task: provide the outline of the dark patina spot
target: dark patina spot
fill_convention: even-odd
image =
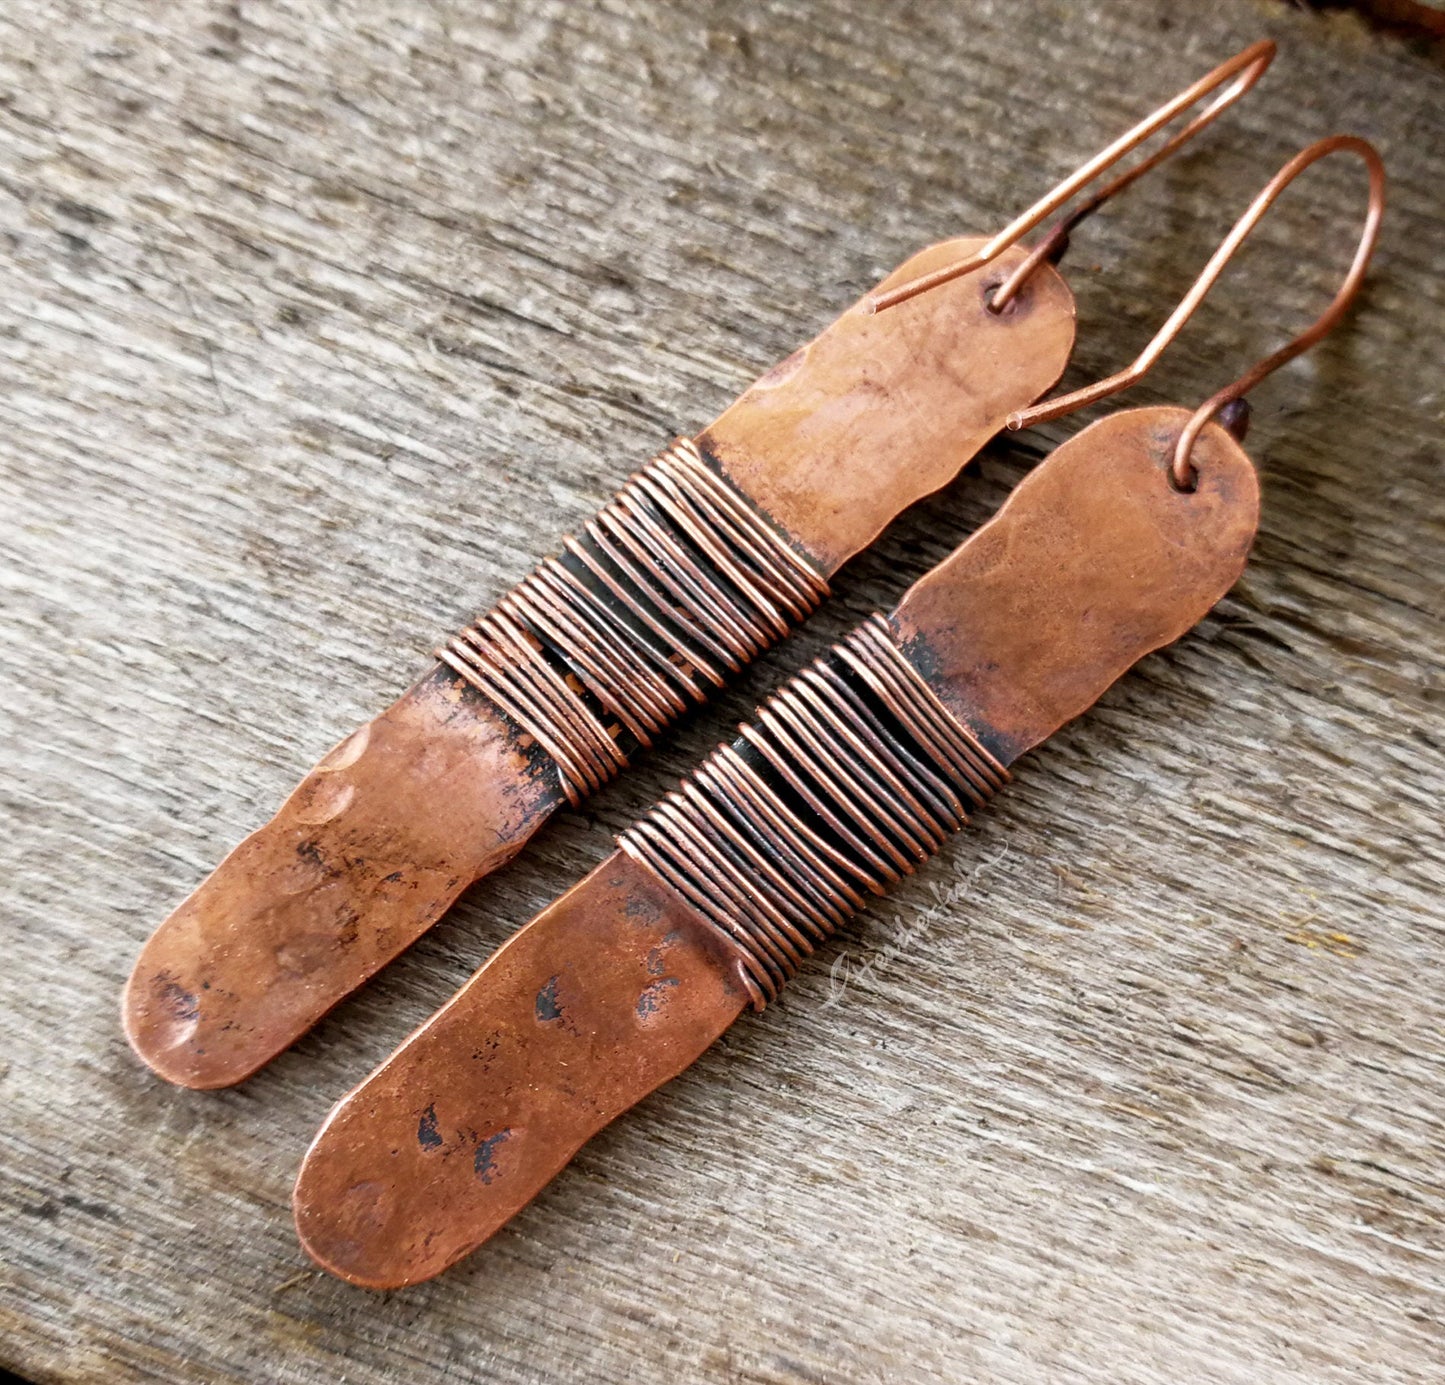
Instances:
[[[535,1004],[535,1011],[537,1019],[542,1022],[556,1021],[563,1018],[563,1010],[558,999],[559,977],[553,974],[537,994]]]
[[[677,977],[662,977],[648,984],[639,996],[636,1008],[639,1017],[648,1018],[658,1013],[665,1001],[668,990],[680,985]]]
[[[197,1019],[199,1015],[199,1004],[197,996],[187,990],[165,972],[156,977],[160,1002],[175,1019],[189,1021]]]
[[[656,922],[661,915],[661,908],[657,901],[647,897],[630,896],[623,906],[624,917],[643,923]]]
[[[346,905],[337,916],[338,944],[344,947],[351,947],[358,939],[361,914],[354,906]]]
[[[496,1173],[496,1149],[510,1137],[512,1132],[510,1128],[504,1129],[480,1141],[477,1146],[474,1158],[474,1171],[484,1184],[491,1184]]]
[[[418,1145],[425,1150],[439,1149],[445,1142],[439,1130],[435,1107],[431,1104],[419,1119],[417,1138]]]
[[[308,864],[331,875],[336,873],[329,866],[319,844],[313,841],[304,841],[297,844],[296,851],[297,857]]]

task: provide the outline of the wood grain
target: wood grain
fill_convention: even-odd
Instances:
[[[37,1381],[441,1381],[1433,1381],[1445,1356],[1445,1015],[1442,802],[1441,173],[1445,110],[1439,61],[1338,14],[1319,16],[1256,0],[871,4],[870,0],[567,4],[35,0],[0,12],[0,544],[4,833],[0,833],[0,1362]],[[789,671],[902,590],[995,507],[1035,455],[1025,441],[910,513],[837,580],[835,601],[584,813],[567,816],[289,1054],[237,1091],[189,1094],[156,1082],[129,1056],[116,1019],[119,989],[144,936],[324,751],[412,681],[435,641],[516,580],[668,436],[696,428],[907,253],[946,236],[989,230],[1148,106],[1262,32],[1282,42],[1276,70],[1194,153],[1079,233],[1070,259],[1081,324],[1070,386],[1116,366],[1143,342],[1255,187],[1300,144],[1339,128],[1377,139],[1394,178],[1378,269],[1350,327],[1259,391],[1251,449],[1264,474],[1263,530],[1248,574],[1219,613],[1031,758],[985,818],[767,1009],[599,1139],[482,1254],[428,1286],[376,1297],[307,1271],[286,1206],[297,1159],[328,1107],[523,921],[608,853],[611,838]],[[1284,200],[1196,324],[1130,403],[1193,402],[1321,304],[1354,236],[1355,170],[1324,167]]]

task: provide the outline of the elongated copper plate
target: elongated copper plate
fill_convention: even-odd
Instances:
[[[319,1264],[352,1282],[380,1289],[424,1280],[481,1243],[561,1168],[586,1138],[684,1066],[751,1003],[758,1004],[875,888],[917,866],[1003,779],[1002,767],[1093,703],[1131,664],[1194,625],[1239,577],[1258,521],[1258,485],[1248,457],[1222,429],[1210,424],[1196,446],[1197,491],[1176,492],[1166,475],[1188,410],[1156,407],[1111,416],[1061,446],[1019,486],[995,518],[909,591],[886,626],[876,618],[759,710],[758,727],[718,753],[623,839],[623,849],[497,952],[449,1003],[335,1108],[304,1160],[293,1200],[303,1243]],[[648,961],[660,928],[672,950]]]
[[[275,1056],[278,1036],[303,1033],[342,993],[320,988],[342,956],[358,974],[370,974],[428,927],[469,880],[505,862],[518,848],[529,824],[561,801],[553,770],[479,694],[440,669],[330,752],[295,790],[266,828],[243,841],[147,944],[131,977],[123,1008],[127,1036],[154,1070],[172,1082],[201,1089],[229,1085]]]
[[[308,1160],[297,1188],[297,1227],[311,1255],[355,1284],[383,1289],[428,1278],[465,1255],[535,1196],[594,1132],[691,1063],[745,1007],[748,997],[737,963],[683,903],[644,868],[617,853],[511,938],[467,986],[364,1085],[334,1109],[315,1147],[349,1149],[356,1158]]]
[[[1024,480],[993,520],[906,593],[891,618],[904,652],[946,703],[1000,761],[1007,764],[1091,706],[1107,687],[1147,653],[1173,641],[1198,622],[1243,572],[1258,522],[1259,492],[1256,472],[1240,445],[1217,424],[1205,430],[1195,451],[1200,473],[1196,491],[1181,492],[1168,480],[1169,452],[1192,412],[1175,407],[1152,407],[1110,414],[1065,443]]]
[[[450,669],[438,669],[322,761],[268,824],[245,840],[151,937],[135,965],[123,1002],[124,1029],[139,1056],[164,1078],[189,1087],[222,1087],[251,1075],[431,926],[465,887],[510,857],[560,804],[617,767],[606,738],[627,736],[614,722],[599,732],[571,684],[589,673],[539,655],[532,659],[534,686],[553,720],[529,728]],[[1073,341],[1073,299],[1058,273],[1045,266],[1003,314],[989,313],[984,299],[1022,260],[1014,248],[989,267],[881,315],[855,307],[749,389],[698,440],[699,455],[824,579],[907,505],[951,479],[1009,415],[1049,389],[1061,373]],[[935,246],[910,259],[878,287],[900,283],[975,250],[981,241],[962,238]],[[565,781],[544,746],[557,729],[576,736],[575,747],[552,744],[576,771]],[[527,663],[525,636],[511,635],[517,666]]]

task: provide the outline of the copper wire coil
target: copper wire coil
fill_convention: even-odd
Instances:
[[[1007,771],[941,702],[899,649],[884,617],[874,616],[783,688],[758,711],[756,725],[743,725],[741,740],[720,748],[674,792],[618,838],[621,849],[678,892],[739,956],[752,1004],[762,1009],[815,947],[864,905],[926,860],[1009,778]]]
[[[827,583],[703,459],[694,442],[679,440],[639,471],[577,537],[564,540],[564,557],[547,559],[489,612],[450,640],[437,656],[531,734],[557,765],[563,789],[574,806],[625,768],[628,754],[619,733],[646,748],[658,731],[782,636],[827,596]]]

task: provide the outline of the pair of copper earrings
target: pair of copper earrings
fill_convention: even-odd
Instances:
[[[605,784],[675,719],[803,619],[828,593],[828,578],[910,504],[950,481],[991,436],[1064,414],[1130,386],[1154,364],[1274,200],[1306,167],[1335,152],[1359,155],[1369,172],[1368,214],[1353,264],[1329,308],[1310,328],[1196,409],[1153,407],[1111,414],[1058,447],[974,536],[911,588],[890,616],[876,615],[796,678],[620,840],[615,854],[507,942],[454,998],[333,1110],[303,1163],[294,1198],[299,1232],[317,1262],[356,1284],[390,1288],[430,1278],[480,1244],[538,1192],[592,1134],[691,1062],[747,1008],[764,1006],[823,939],[930,855],[1007,781],[1009,764],[1090,706],[1128,667],[1199,621],[1241,574],[1257,525],[1256,472],[1241,447],[1247,390],[1333,329],[1358,291],[1377,238],[1384,198],[1384,167],[1365,140],[1339,135],[1301,150],[1259,193],[1149,346],[1126,371],[1062,397],[1035,404],[1060,377],[1074,341],[1074,300],[1056,265],[1077,223],[1179,148],[1252,87],[1275,55],[1267,41],[1236,55],[1134,127],[991,239],[961,238],[920,251],[810,343],[768,372],[693,441],[680,440],[639,471],[579,535],[440,651],[437,666],[391,707],[328,754],[266,825],[239,846],[146,943],[126,990],[123,1021],[133,1047],[158,1074],[185,1087],[218,1088],[250,1076],[428,928],[467,886],[512,856],[550,813]],[[1215,99],[1153,154],[1101,188],[1027,253],[1018,241],[1152,135],[1211,95]]]

